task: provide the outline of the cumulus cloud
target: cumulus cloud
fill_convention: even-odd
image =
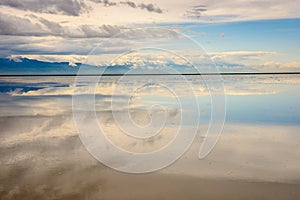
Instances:
[[[176,22],[199,21],[212,23],[215,22],[225,22],[238,21],[268,19],[291,18],[299,17],[298,11],[299,9],[299,2],[295,1],[288,1],[283,4],[277,0],[268,0],[263,2],[249,1],[231,1],[227,0],[223,1],[202,1],[203,5],[196,5],[194,0],[182,1],[152,0],[148,2],[140,1],[120,1],[98,0],[68,0],[64,1],[54,0],[47,1],[39,0],[0,0],[0,6],[3,11],[13,12],[17,15],[22,14],[37,14],[41,17],[47,13],[47,20],[52,21],[52,19],[57,23],[60,21],[64,21],[68,23],[84,23],[92,25],[99,25],[99,20],[95,19],[102,19],[106,24],[125,23],[139,23],[160,22]],[[58,21],[56,15],[61,15]],[[69,16],[75,16],[71,19]]]
[[[207,6],[203,5],[199,5],[197,6],[193,6],[189,9],[186,11],[184,15],[188,18],[191,18],[200,19],[205,11],[207,11]]]
[[[34,16],[36,15],[31,15],[23,18],[5,14],[1,14],[0,23],[0,34],[5,35],[30,36],[51,36],[72,37],[76,38],[103,37],[110,37],[118,33],[120,33],[121,27],[110,25],[101,25],[97,26],[91,25],[80,25],[74,28],[67,26],[62,26],[58,23],[39,17]]]
[[[284,62],[286,63],[278,62],[267,62],[261,65],[260,64],[260,69],[265,71],[269,71],[273,70],[276,71],[292,71],[299,72],[300,70],[300,62],[298,61],[294,61],[292,62]]]
[[[253,59],[259,59],[263,56],[266,56],[278,54],[276,52],[260,51],[229,51],[227,52],[212,52],[208,53],[212,56],[212,59],[227,58],[234,57],[238,57],[240,59],[244,59],[248,58]]]
[[[227,67],[230,69],[231,66],[240,67],[244,68],[244,70],[248,70],[252,68],[252,66],[261,64],[261,62],[265,62],[265,60],[271,59],[275,56],[279,54],[280,53],[275,52],[265,51],[230,51],[226,52],[209,52],[209,54],[213,60],[219,66],[225,68],[223,67]]]
[[[0,0],[0,5],[8,6],[11,7],[27,11],[56,14],[63,14],[67,15],[78,16],[81,12],[87,8],[86,4],[81,0],[47,0],[48,1],[40,0]]]
[[[145,9],[150,12],[162,13],[164,11],[158,7],[156,7],[152,4],[151,3],[149,4],[145,4],[143,3],[139,5],[140,8]]]
[[[11,15],[8,15],[0,13],[0,34],[3,35],[12,35],[10,34],[17,35],[25,35],[30,36],[34,35],[39,36],[47,34],[47,31],[43,30],[42,26],[39,24],[32,23],[29,18],[23,18]]]
[[[276,62],[273,61],[276,56],[281,54],[277,52],[263,51],[230,51],[228,52],[210,52],[211,57],[216,63],[222,69],[227,66],[230,70],[230,65],[235,63],[237,67],[243,67],[238,70],[247,71],[251,71],[272,72],[293,71],[295,72],[300,71],[300,62],[296,61]]]
[[[124,1],[119,3],[124,4],[129,6],[133,8],[137,8],[137,6],[134,2],[130,1]]]
[[[101,2],[106,6],[113,6],[118,4],[115,2],[111,2],[108,0],[104,0],[102,1],[100,0],[95,2]]]
[[[56,1],[50,1],[44,5],[43,9],[32,9],[33,1],[25,1],[24,5],[19,1],[1,1],[0,27],[0,33],[4,39],[0,41],[0,55],[4,57],[11,55],[23,55],[27,54],[32,55],[60,54],[64,55],[69,54],[87,55],[92,49],[103,41],[102,39],[109,38],[116,35],[121,35],[124,41],[116,40],[107,43],[106,47],[103,49],[102,54],[115,54],[129,50],[137,46],[129,44],[128,39],[136,39],[155,38],[166,39],[179,37],[175,31],[164,29],[166,30],[150,29],[146,30],[140,29],[130,29],[126,24],[132,22],[145,23],[149,19],[152,21],[156,19],[170,21],[174,20],[178,22],[187,20],[183,16],[186,10],[191,10],[202,14],[205,13],[204,17],[213,16],[228,15],[227,11],[232,3],[237,7],[236,2],[227,2],[213,3],[209,1],[205,2],[201,5],[192,6],[193,2],[177,2],[173,5],[166,1],[150,1],[150,3],[138,1],[75,1],[78,2],[83,2],[81,11],[85,7],[93,8],[88,14],[79,12],[79,16],[73,16],[72,13],[62,15],[63,3]],[[263,64],[276,55],[276,52],[248,51],[234,52],[212,52],[211,55],[215,62],[224,69],[226,68],[230,69],[234,66],[238,69],[244,68],[250,64],[250,68],[256,64],[263,69],[267,69],[263,66],[268,64]],[[50,3],[59,4],[54,8],[60,12],[42,13],[47,11],[44,7]],[[261,9],[268,5],[272,5],[271,7],[278,5],[277,1],[271,3],[267,1],[263,4],[255,4],[258,10],[257,13],[260,13],[259,8]],[[252,5],[250,2],[238,3],[241,8]],[[287,5],[282,5],[288,11],[293,8],[288,1]],[[132,8],[138,8],[133,13]],[[162,14],[157,19],[157,13]],[[219,37],[224,37],[224,34],[220,34]],[[202,32],[200,36],[206,36]],[[117,47],[115,43],[121,44]],[[172,11],[167,9],[172,7]],[[104,3],[108,6],[103,7]],[[219,10],[222,4],[222,10]],[[72,63],[74,59],[69,60]],[[141,16],[137,18],[137,14]],[[15,5],[11,2],[16,2]],[[100,18],[104,20],[99,21]],[[38,36],[39,38],[31,36]]]
[[[159,29],[157,28],[150,28],[146,29],[136,28],[127,28],[126,26],[110,25],[105,24],[101,25],[97,25],[81,24],[77,26],[63,26],[58,23],[46,19],[35,15],[29,15],[22,17],[18,17],[13,15],[0,13],[0,34],[4,35],[27,36],[54,36],[74,38],[90,38],[95,37],[102,38],[106,38],[114,36],[118,37],[118,33],[122,38],[154,38],[173,37],[177,37],[178,34],[174,31],[170,29],[164,28]]]
[[[206,6],[207,10],[203,10],[202,12],[206,11],[204,16],[201,12],[199,12],[192,10],[195,16],[199,16],[200,21],[218,22],[238,21],[253,20],[266,19],[289,18],[294,18],[299,16],[296,11],[299,7],[299,1],[288,1],[283,4],[280,0],[255,1],[232,1],[228,0],[222,1],[213,0],[213,1],[209,0],[205,0],[200,3]]]
[[[114,6],[120,6],[124,5],[128,6],[132,8],[136,8],[148,10],[146,11],[151,12],[159,13],[159,14],[163,13],[163,10],[157,6],[151,3],[143,3],[139,4],[132,1],[127,1],[113,2],[106,0],[94,0],[94,2],[98,3],[102,3],[103,5],[107,7]]]

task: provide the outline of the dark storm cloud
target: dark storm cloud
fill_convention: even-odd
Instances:
[[[53,14],[59,13],[67,15],[76,16],[78,16],[83,10],[88,9],[86,5],[83,1],[79,0],[0,0],[0,5],[8,6],[22,10],[27,10],[35,12],[46,13],[55,13]]]

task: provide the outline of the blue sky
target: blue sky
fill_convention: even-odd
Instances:
[[[201,132],[209,125],[206,120],[211,118],[211,111],[215,111],[223,116],[225,110],[222,106],[225,101],[221,98],[221,103],[212,99],[226,93],[226,122],[223,135],[216,149],[206,162],[198,161],[199,140],[191,154],[197,161],[195,166],[188,153],[183,159],[185,164],[165,173],[175,172],[200,177],[205,177],[254,180],[271,182],[286,181],[298,181],[300,165],[299,158],[300,82],[299,75],[261,76],[224,76],[222,81],[214,76],[182,76],[187,78],[184,83],[180,78],[172,76],[158,76],[165,88],[155,83],[155,78],[140,76],[136,79],[128,78],[120,82],[119,77],[104,77],[96,88],[86,86],[95,76],[79,81],[73,77],[33,76],[1,77],[0,86],[1,147],[3,151],[0,161],[4,168],[0,174],[4,175],[1,180],[12,188],[5,188],[4,195],[26,195],[31,187],[33,195],[46,191],[56,193],[57,198],[76,195],[86,190],[91,193],[89,186],[111,175],[103,176],[100,165],[100,176],[94,176],[87,182],[88,173],[72,182],[79,189],[73,193],[68,186],[70,178],[79,172],[94,172],[95,162],[79,141],[72,113],[77,108],[81,111],[88,106],[95,107],[104,123],[108,134],[120,144],[132,150],[151,150],[158,145],[151,140],[134,143],[120,130],[110,111],[126,112],[130,102],[133,113],[133,121],[143,123],[150,116],[161,122],[160,114],[147,112],[139,108],[159,108],[158,104],[171,105],[165,112],[173,129],[181,117],[186,116],[184,125],[192,125],[200,114]],[[295,71],[300,72],[300,25],[300,0],[107,0],[0,0],[0,74],[16,73],[20,74],[45,73],[43,74],[75,73],[79,68],[81,62],[101,67],[111,65],[113,70],[122,68],[149,70],[171,66],[183,69],[187,66],[186,59],[202,67],[212,67],[211,63],[205,59],[207,54],[221,72],[256,71],[264,72]],[[84,102],[82,106],[74,107],[73,95],[78,97],[91,96],[91,92],[96,97],[95,105]],[[103,189],[97,187],[94,196],[103,195],[107,188],[116,188],[113,180]],[[164,142],[175,132],[171,129],[157,141]],[[199,102],[200,113],[195,108],[192,103],[195,96]],[[93,115],[88,114],[85,122],[94,122]],[[130,50],[151,47],[150,51]],[[17,174],[18,181],[12,181],[12,174]],[[179,107],[187,112],[183,115],[179,114]],[[199,42],[200,46],[190,41],[189,37]],[[182,101],[184,106],[178,105],[178,95]],[[27,180],[33,176],[34,184]],[[224,83],[225,90],[217,84]],[[188,88],[193,83],[193,92]],[[219,117],[212,120],[219,123]],[[53,172],[63,178],[57,178]],[[117,109],[113,109],[112,105],[116,105]],[[92,127],[87,123],[84,127]],[[186,34],[186,39],[181,33]],[[59,184],[61,190],[57,190]]]
[[[177,43],[169,38],[175,36],[173,31],[183,33],[197,41],[217,65],[220,71],[300,71],[300,41],[299,37],[300,29],[299,0],[282,2],[278,0],[252,1],[232,1],[226,0],[222,1],[194,0],[180,1],[154,0],[150,2],[144,0],[120,1],[115,0],[107,1],[86,0],[39,2],[42,0],[32,0],[26,1],[13,0],[0,2],[0,36],[0,57],[20,62],[25,58],[51,63],[56,62],[67,62],[71,67],[84,62],[91,51],[100,44],[102,50],[94,64],[105,66],[120,55],[128,51],[132,48],[137,48],[137,40],[145,40],[144,46],[154,38],[164,39],[165,43]],[[146,27],[163,27],[169,30],[143,31],[139,30]],[[182,52],[187,52],[192,50],[187,45],[182,47]],[[7,67],[1,63],[2,71]],[[121,35],[121,38],[114,38],[114,35]],[[132,59],[132,65],[142,63],[135,63]]]
[[[186,34],[193,34],[190,31],[194,32],[194,38],[206,47],[206,50],[215,52],[220,51],[271,51],[281,52],[286,54],[284,59],[289,60],[294,60],[299,59],[300,37],[299,39],[300,29],[300,19],[275,19],[273,20],[265,20],[241,22],[223,23],[212,24],[190,23],[180,24],[180,26],[187,27]]]

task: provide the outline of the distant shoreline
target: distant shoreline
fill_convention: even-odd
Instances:
[[[0,77],[14,77],[41,76],[90,76],[179,76],[177,75],[186,76],[212,76],[217,75],[228,76],[232,76],[239,75],[237,76],[265,75],[300,75],[300,72],[222,72],[220,73],[184,73],[178,74],[158,73],[154,73],[148,74],[150,73],[144,74],[0,74]]]

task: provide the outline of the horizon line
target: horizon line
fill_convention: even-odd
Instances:
[[[45,76],[94,76],[173,76],[171,75],[176,76],[180,75],[185,76],[194,76],[198,75],[200,76],[205,75],[203,76],[223,75],[272,75],[295,75],[300,74],[300,72],[222,72],[218,73],[181,73],[175,74],[161,73],[154,74],[156,73],[136,74],[124,74],[120,73],[116,74],[0,74],[0,77],[22,77],[22,76],[27,77],[34,76],[32,77]]]

